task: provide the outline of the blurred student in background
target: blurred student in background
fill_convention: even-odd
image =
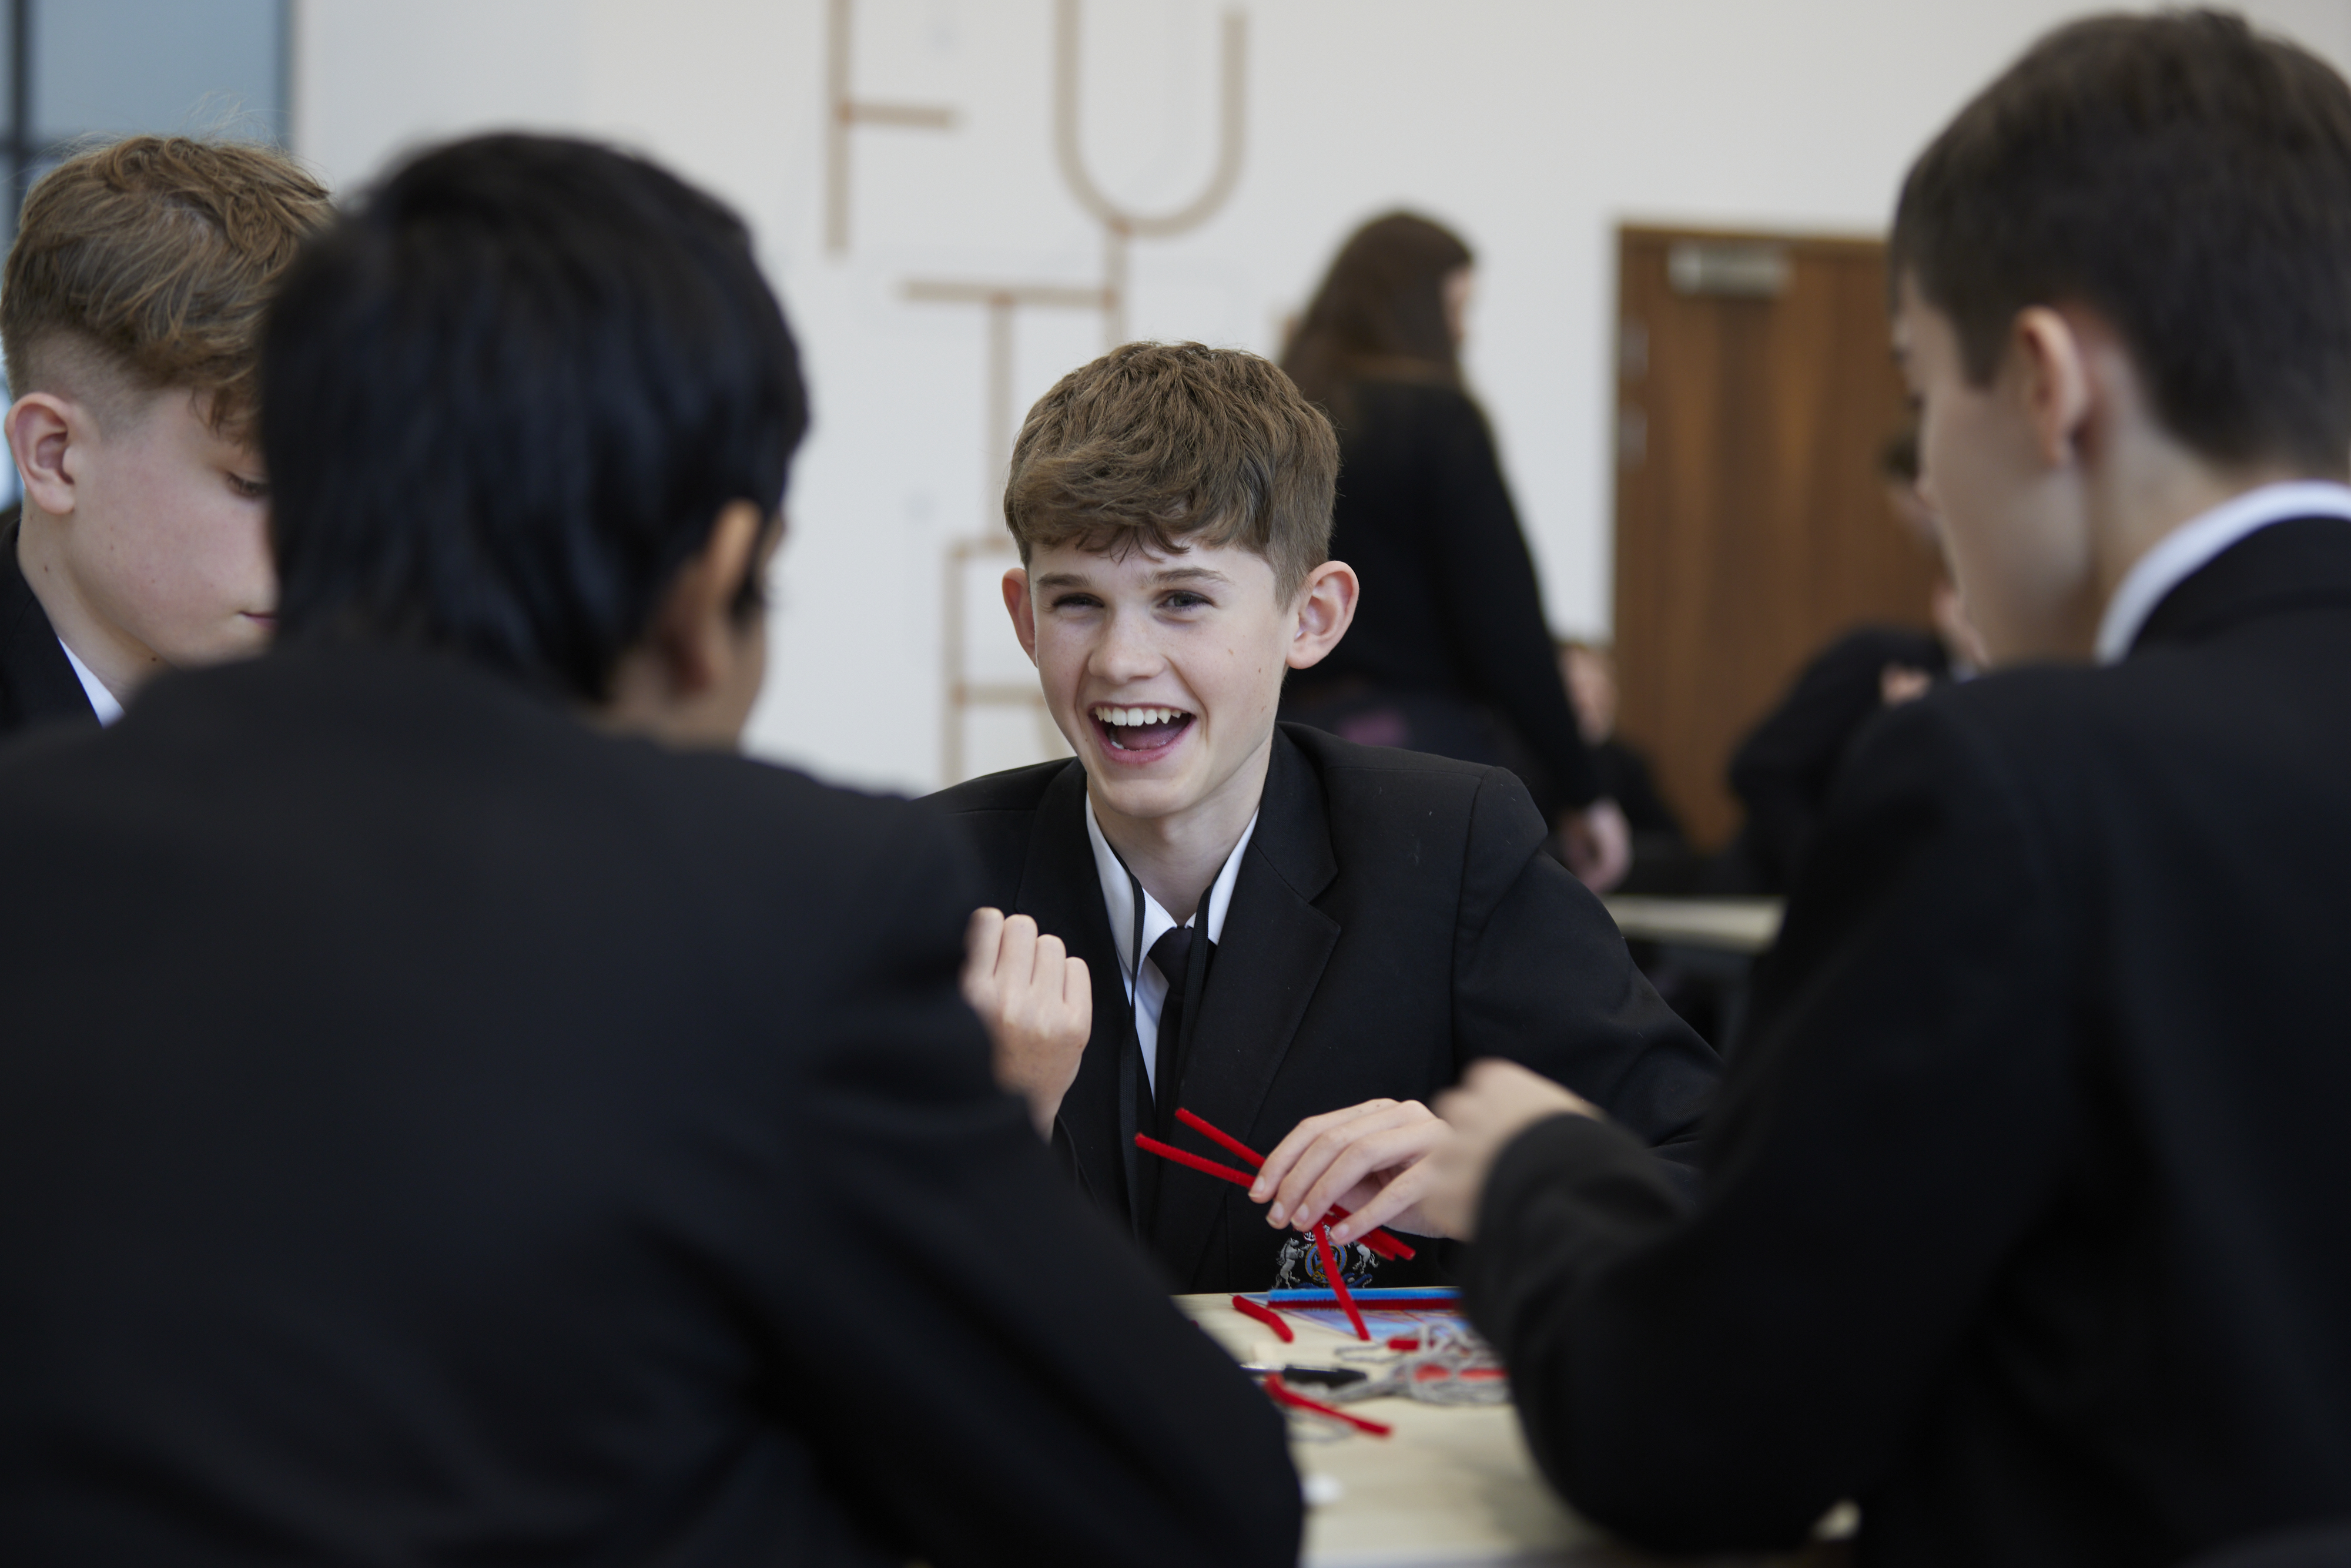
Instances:
[[[27,196],[0,287],[0,333],[14,403],[5,413],[5,437],[24,486],[22,507],[0,514],[0,737],[51,722],[89,727],[111,722],[148,677],[167,667],[206,664],[258,651],[267,637],[277,597],[266,538],[267,488],[253,432],[262,310],[304,238],[329,217],[327,191],[284,155],[264,146],[141,135],[83,152],[45,174]]]
[[[1917,434],[1907,431],[1889,440],[1880,455],[1880,474],[1890,516],[1935,563],[1928,609],[1931,627],[1868,624],[1845,632],[1805,666],[1780,705],[1742,742],[1729,762],[1729,785],[1746,810],[1740,836],[1707,872],[1708,891],[1784,895],[1790,889],[1844,759],[1861,733],[1885,710],[1922,695],[1937,685],[1970,676],[1985,667],[1988,656],[1966,613],[1951,574],[1938,521],[1920,490]]]
[[[1562,639],[1557,643],[1560,673],[1568,689],[1582,738],[1590,756],[1601,793],[1622,810],[1630,833],[1631,864],[1622,886],[1627,891],[1687,891],[1678,884],[1687,861],[1688,844],[1681,821],[1657,789],[1651,762],[1644,753],[1622,739],[1616,730],[1621,694],[1612,649],[1588,641]]]
[[[1625,816],[1600,787],[1557,669],[1533,566],[1483,413],[1463,387],[1458,354],[1472,278],[1472,253],[1446,228],[1402,212],[1366,224],[1343,246],[1287,350],[1282,369],[1334,422],[1343,448],[1332,552],[1358,570],[1364,593],[1351,633],[1316,669],[1296,675],[1283,696],[1282,716],[1364,744],[1405,747],[1514,769],[1559,831],[1572,870],[1603,892],[1622,879],[1630,860]]]

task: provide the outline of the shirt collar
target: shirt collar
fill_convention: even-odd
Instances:
[[[2351,517],[2351,486],[2307,480],[2270,484],[2245,492],[2189,521],[2161,539],[2132,566],[2109,601],[2100,622],[2095,646],[2098,662],[2110,664],[2123,660],[2150,616],[2171,591],[2228,549],[2262,528],[2278,522],[2313,517]]]
[[[121,705],[85,663],[59,638],[59,643],[81,685],[101,727],[110,726],[122,716],[123,709]]]
[[[1085,804],[1085,823],[1122,967],[1130,986],[1134,983],[1136,963],[1134,899],[1140,891],[1144,903],[1142,952],[1147,954],[1159,936],[1179,924],[1133,877],[1107,841],[1099,826],[1089,794]],[[1207,931],[1209,941],[1218,943],[1245,852],[1258,824],[1259,815],[1254,812],[1212,884],[1207,902]]]

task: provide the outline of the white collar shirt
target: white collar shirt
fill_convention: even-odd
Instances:
[[[1102,835],[1089,797],[1086,803],[1085,824],[1097,869],[1147,1074],[1155,1093],[1157,1030],[1170,981],[1146,956],[1160,936],[1179,925],[1134,879]],[[1219,942],[1243,857],[1259,820],[1254,812],[1210,888],[1205,903],[1207,938]],[[1142,928],[1137,947],[1134,899],[1143,900]]]
[[[123,706],[90,669],[60,638],[59,643],[81,685],[101,726],[110,726],[122,716]]]
[[[2155,609],[2178,586],[2231,547],[2260,529],[2279,522],[2317,517],[2351,519],[2351,486],[2325,481],[2288,481],[2262,486],[2240,495],[2187,522],[2158,542],[2128,570],[2106,605],[2097,633],[2095,651],[2099,664],[2115,664],[2126,657]]]

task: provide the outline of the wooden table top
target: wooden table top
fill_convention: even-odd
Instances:
[[[1777,939],[1785,901],[1768,897],[1675,897],[1646,895],[1612,895],[1603,902],[1626,938],[1672,942],[1750,955],[1763,952]]]
[[[1351,1412],[1394,1427],[1388,1438],[1359,1435],[1316,1440],[1323,1423],[1310,1416],[1292,1423],[1292,1455],[1311,1499],[1302,1563],[1310,1568],[1436,1568],[1474,1564],[1571,1565],[1574,1568],[1634,1568],[1666,1562],[1614,1544],[1567,1508],[1540,1478],[1510,1406],[1441,1406],[1402,1398],[1379,1398],[1347,1406]],[[1297,1342],[1283,1345],[1269,1329],[1232,1310],[1228,1294],[1176,1297],[1176,1305],[1243,1364],[1336,1365],[1338,1348],[1357,1343],[1344,1334],[1291,1318]],[[1787,1568],[1825,1568],[1843,1560],[1840,1546],[1789,1558],[1708,1559],[1709,1568],[1759,1568],[1768,1562]]]

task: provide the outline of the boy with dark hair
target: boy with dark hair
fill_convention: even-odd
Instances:
[[[2043,664],[1938,691],[1880,719],[1837,785],[1708,1132],[1709,1176],[1695,1213],[1651,1172],[1637,1141],[1508,1063],[1480,1064],[1439,1108],[1456,1126],[1426,1202],[1477,1236],[1467,1268],[1469,1312],[1508,1357],[1524,1429],[1551,1478],[1587,1514],[1654,1546],[1718,1549],[1792,1542],[1839,1497],[1860,1500],[1862,1559],[1881,1563],[2166,1563],[2351,1512],[2351,1172],[2341,1118],[2351,1093],[2339,976],[2351,862],[2351,87],[2309,54],[2213,12],[2092,18],[2052,33],[1962,111],[1910,171],[1894,228],[1895,341],[1921,404],[1925,474],[1971,615],[1998,666]]]
[[[42,722],[110,723],[148,676],[165,667],[207,664],[257,651],[267,635],[276,598],[266,541],[267,490],[253,436],[261,311],[304,240],[330,216],[326,191],[287,157],[264,146],[141,135],[78,153],[45,175],[28,194],[0,284],[0,333],[14,403],[5,413],[6,440],[23,481],[22,517],[0,517],[0,736]]]
[[[1066,376],[1028,415],[1012,458],[1004,511],[1024,562],[1004,578],[1005,604],[1075,758],[976,779],[933,798],[966,825],[983,859],[990,905],[974,919],[966,991],[996,1036],[1002,1081],[1019,1091],[1081,1187],[1155,1255],[1176,1289],[1225,1291],[1320,1281],[1324,1268],[1305,1233],[1336,1202],[1361,1211],[1333,1228],[1353,1282],[1416,1283],[1438,1276],[1439,1248],[1383,1264],[1359,1239],[1377,1223],[1435,1235],[1412,1203],[1419,1159],[1440,1129],[1425,1104],[1472,1057],[1504,1054],[1602,1100],[1646,1141],[1685,1161],[1716,1061],[1641,978],[1599,902],[1541,850],[1547,826],[1509,771],[1352,742],[1274,719],[1285,672],[1317,663],[1346,632],[1358,590],[1351,569],[1326,558],[1338,449],[1329,423],[1270,361],[1236,350],[1136,342]],[[1179,1106],[1271,1155],[1248,1196],[1137,1152],[1137,1133],[1179,1141]]]
[[[267,330],[263,438],[275,487],[283,634],[263,659],[162,680],[107,734],[43,736],[0,759],[0,1558],[9,1562],[1291,1563],[1301,1502],[1276,1413],[1073,1198],[989,1070],[985,1037],[955,989],[969,881],[935,819],[730,756],[765,666],[758,584],[806,410],[793,340],[735,215],[647,162],[580,142],[496,136],[423,154],[329,233],[288,280]]]

